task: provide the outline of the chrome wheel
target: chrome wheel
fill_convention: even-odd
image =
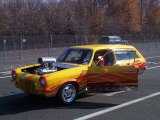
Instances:
[[[74,102],[76,98],[77,94],[77,90],[75,85],[71,83],[68,83],[64,84],[61,88],[59,92],[59,97],[62,103],[66,104],[70,104]]]

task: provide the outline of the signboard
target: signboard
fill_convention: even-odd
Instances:
[[[26,42],[26,39],[22,39],[22,42]]]
[[[6,44],[6,40],[2,40],[4,41],[4,44]]]

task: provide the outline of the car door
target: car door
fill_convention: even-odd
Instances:
[[[133,66],[119,66],[113,65],[111,66],[92,66],[88,67],[88,78],[87,85],[88,89],[95,90],[119,90],[123,89],[123,90],[127,88],[137,88],[138,86],[138,78],[137,69]],[[104,55],[103,58],[105,57]]]

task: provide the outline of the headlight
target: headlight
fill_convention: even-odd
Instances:
[[[46,78],[44,77],[40,77],[39,81],[41,86],[44,87],[46,86]]]
[[[15,80],[17,76],[17,73],[14,71],[12,71],[12,78]]]

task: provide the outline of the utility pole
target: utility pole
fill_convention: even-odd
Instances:
[[[141,6],[141,11],[140,11],[141,13],[140,18],[141,16],[140,20],[141,18],[141,32],[143,32],[143,22],[142,18],[143,12],[143,0],[141,0],[141,4],[140,2]]]

